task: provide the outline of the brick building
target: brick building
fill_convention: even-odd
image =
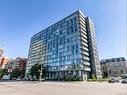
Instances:
[[[4,68],[8,63],[11,59],[7,57],[0,57],[0,68]]]

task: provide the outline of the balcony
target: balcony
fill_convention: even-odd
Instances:
[[[90,66],[90,63],[85,61],[85,62],[82,63],[85,65]]]
[[[90,71],[92,70],[88,67],[85,67],[84,70],[86,71]]]

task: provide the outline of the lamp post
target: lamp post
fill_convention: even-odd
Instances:
[[[42,48],[39,53],[38,51],[39,57],[40,58],[42,58],[42,61],[43,63],[39,64],[41,65],[40,72],[39,80],[41,83],[42,79],[42,70],[44,69],[43,66],[42,66],[44,62],[43,62],[44,60],[43,61],[44,58],[40,53],[44,54],[42,52]],[[42,47],[45,47],[43,44],[42,42]]]
[[[42,77],[42,63],[41,65],[40,63],[41,67],[39,71],[40,73],[39,80],[41,83]],[[41,56],[40,52],[38,52],[39,57],[38,60],[38,64],[39,62],[39,58],[40,60]]]
[[[39,82],[40,81],[41,83],[42,77],[42,63],[41,65],[40,76]]]

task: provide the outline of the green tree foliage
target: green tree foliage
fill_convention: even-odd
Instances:
[[[96,79],[96,77],[94,73],[92,76],[92,79]]]
[[[1,79],[3,75],[7,74],[7,70],[4,68],[5,69],[0,69],[0,77]]]
[[[17,77],[21,75],[21,74],[20,70],[17,68],[15,68],[11,74],[11,78],[19,78]]]
[[[20,73],[21,78],[23,78],[25,75],[25,70],[21,70]]]
[[[108,77],[108,73],[106,72],[104,72],[103,78],[107,78]]]
[[[41,68],[41,64],[36,63],[38,64],[33,65],[30,70],[29,73],[30,71],[30,75],[35,76],[37,76],[35,77],[39,79]],[[46,71],[46,67],[45,69],[44,65],[42,65],[42,77],[45,77]]]
[[[0,69],[0,75],[3,75],[7,73],[7,70],[5,69]]]

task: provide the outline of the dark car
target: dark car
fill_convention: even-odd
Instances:
[[[112,83],[118,83],[119,81],[120,80],[116,78],[112,78],[107,82]]]
[[[121,82],[123,83],[127,83],[127,78],[124,79],[123,78]]]

